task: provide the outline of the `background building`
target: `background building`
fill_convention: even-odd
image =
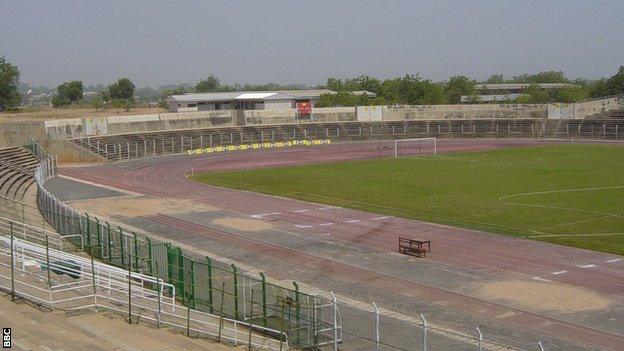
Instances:
[[[173,95],[167,100],[169,111],[174,112],[202,111],[207,110],[251,110],[274,109],[289,109],[298,108],[298,105],[304,104],[312,108],[319,99],[321,94],[334,94],[334,91],[326,89],[318,89],[316,90],[298,90],[256,91],[222,92],[202,93],[192,93],[180,95]]]
[[[478,101],[483,102],[497,102],[495,101],[503,102],[509,100],[515,100],[522,95],[522,92],[530,86],[530,83],[504,83],[500,84],[477,84],[475,87],[478,93],[477,95],[461,95],[461,102],[470,102],[471,99],[478,98]],[[545,90],[562,88],[568,86],[573,86],[573,84],[559,83],[537,83],[540,88]]]

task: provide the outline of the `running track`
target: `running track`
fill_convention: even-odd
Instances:
[[[621,304],[624,290],[624,259],[618,256],[502,236],[488,235],[475,231],[449,227],[411,220],[269,196],[202,185],[189,181],[185,176],[192,171],[217,170],[268,167],[377,157],[391,153],[390,144],[367,142],[303,148],[233,153],[194,157],[157,158],[114,165],[63,168],[60,174],[152,196],[182,198],[217,206],[223,209],[257,219],[268,221],[286,230],[299,232],[322,239],[330,231],[332,240],[358,244],[378,250],[396,251],[396,242],[399,235],[411,236],[415,233],[422,237],[435,238],[430,259],[445,265],[519,279],[560,282],[587,288],[616,297]],[[534,327],[558,337],[613,350],[624,350],[624,330],[611,333],[524,311],[519,315],[515,309],[459,294],[436,287],[410,281],[418,299],[436,302],[444,302],[454,309],[493,318],[507,312],[515,312],[505,322],[525,327]],[[332,272],[376,284],[381,288],[399,291],[407,288],[406,282],[396,278],[350,266],[322,257],[312,257],[308,254],[289,251],[273,245],[259,243],[263,254],[282,257],[286,260],[333,267]],[[527,145],[532,140],[456,140],[440,143],[440,151],[476,150]],[[155,214],[153,221],[186,231],[210,234],[211,230],[202,226],[167,216]],[[230,238],[242,247],[250,245],[248,239]],[[224,236],[214,235],[216,241]]]

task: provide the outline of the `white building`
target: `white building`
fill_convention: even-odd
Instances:
[[[334,94],[334,91],[326,89],[318,89],[316,90],[293,90],[259,91],[221,92],[201,93],[191,93],[180,95],[173,95],[167,99],[169,111],[176,112],[182,112],[212,110],[251,110],[274,109],[291,109],[296,108],[300,104],[309,104],[308,106],[313,107],[322,94]]]

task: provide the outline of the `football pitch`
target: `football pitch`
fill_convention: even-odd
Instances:
[[[350,208],[509,235],[602,251],[624,254],[624,147],[604,145],[558,145],[504,149],[490,151],[457,153],[434,156],[377,159],[290,167],[205,173],[194,175],[193,180],[219,186],[246,190]]]

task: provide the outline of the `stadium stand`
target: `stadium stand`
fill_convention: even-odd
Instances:
[[[184,130],[100,136],[74,139],[74,143],[110,160],[118,160],[149,156],[180,153],[193,149],[215,146],[308,139],[356,140],[373,139],[387,139],[415,137],[538,137],[543,135],[543,125],[540,119],[524,119],[502,120],[449,120],[425,121],[358,122],[314,123],[265,126],[253,126]]]
[[[0,150],[0,196],[15,200],[19,200],[23,199],[27,191],[34,182],[34,171],[38,162],[34,155],[25,149],[16,147],[4,148]]]

